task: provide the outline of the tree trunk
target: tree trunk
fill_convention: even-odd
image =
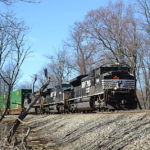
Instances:
[[[5,116],[7,112],[10,105],[10,100],[12,88],[13,87],[9,86],[8,91],[8,93],[6,101],[5,108],[1,116],[0,121],[1,122]]]
[[[48,85],[49,85],[50,80],[49,78],[46,82],[41,88],[37,94],[33,96],[33,94],[31,98],[33,98],[33,100],[32,101],[26,109],[26,110],[23,111],[18,117],[15,121],[7,136],[7,142],[10,143],[11,143],[12,138],[18,128],[20,124],[20,119],[22,121],[28,114],[30,109],[31,109],[34,104],[36,104],[36,103],[41,96],[41,94]]]

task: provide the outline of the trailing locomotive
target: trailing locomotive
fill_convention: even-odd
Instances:
[[[69,110],[68,100],[70,95],[71,85],[68,83],[62,83],[64,84],[60,84],[55,87],[56,88],[50,88],[46,90],[48,91],[43,92],[41,97],[38,101],[36,105],[34,105],[35,111],[36,114],[41,113],[60,112],[58,113],[68,112]]]
[[[39,112],[39,110],[43,112],[71,112],[85,111],[102,110],[117,110],[132,109],[136,109],[138,104],[136,97],[135,81],[135,77],[130,73],[130,67],[127,65],[115,64],[117,65],[104,65],[97,68],[91,71],[89,74],[85,75],[81,75],[71,80],[69,83],[61,84],[52,89],[48,89],[42,97],[38,104],[34,105],[36,112]]]

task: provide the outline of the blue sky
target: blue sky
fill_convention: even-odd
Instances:
[[[37,73],[48,61],[45,57],[47,55],[53,55],[57,49],[61,47],[62,43],[62,41],[66,39],[69,35],[69,31],[74,22],[78,21],[82,21],[87,12],[93,9],[99,8],[101,6],[105,6],[111,1],[109,0],[41,0],[41,3],[36,4],[22,3],[21,2],[13,4],[14,5],[9,6],[3,5],[5,4],[0,3],[0,11],[11,11],[15,13],[18,19],[19,18],[20,18],[25,21],[26,25],[29,26],[30,30],[29,34],[27,36],[33,52],[31,56],[27,59],[22,68],[22,74],[23,72],[22,81],[27,80],[29,80],[30,76]],[[124,0],[122,1],[126,4],[130,2],[130,0]],[[111,0],[113,2],[118,1],[116,0]]]

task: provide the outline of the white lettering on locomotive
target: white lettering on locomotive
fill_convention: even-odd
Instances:
[[[89,87],[91,86],[91,80],[86,80],[88,81],[83,81],[82,84],[82,88]]]

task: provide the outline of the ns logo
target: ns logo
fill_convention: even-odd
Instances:
[[[126,84],[126,81],[120,80],[118,82],[117,80],[116,88],[125,88]]]

